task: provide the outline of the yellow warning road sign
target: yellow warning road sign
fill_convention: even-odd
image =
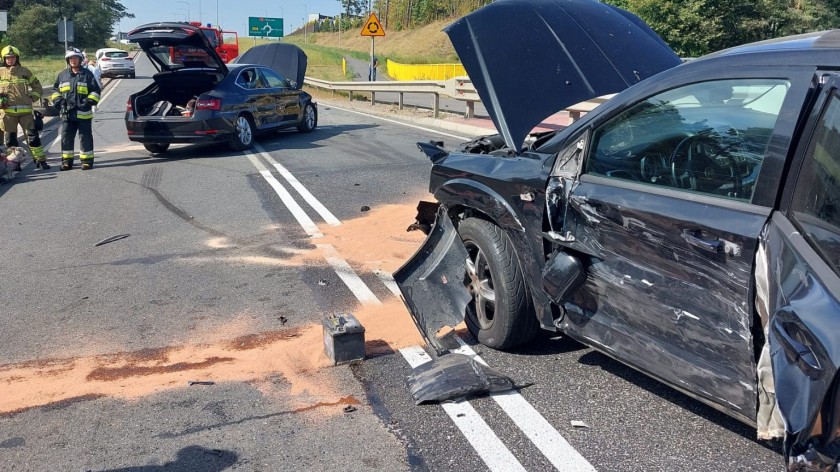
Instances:
[[[361,36],[385,36],[385,32],[379,20],[376,16],[373,12],[370,16],[364,25],[361,31]]]

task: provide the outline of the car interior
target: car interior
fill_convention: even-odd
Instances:
[[[586,165],[586,173],[750,201],[777,117],[789,85],[786,81],[775,79],[741,79],[698,83],[665,92],[631,106],[595,129]]]

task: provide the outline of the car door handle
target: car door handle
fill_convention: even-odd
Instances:
[[[707,239],[700,237],[700,230],[683,230],[682,235],[683,238],[688,244],[713,253],[722,253],[724,249],[724,243],[718,239]]]
[[[780,342],[781,346],[789,360],[796,364],[809,378],[816,380],[824,370],[813,350],[809,347],[796,340],[788,331],[784,323],[777,319],[773,321],[772,327]]]

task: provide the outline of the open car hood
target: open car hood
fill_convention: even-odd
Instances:
[[[498,0],[456,21],[445,29],[469,76],[505,143],[513,150],[520,149],[528,133],[545,118],[574,104],[599,96],[618,92],[652,75],[680,64],[682,60],[642,20],[627,11],[592,0]]]
[[[302,87],[305,76],[307,65],[307,57],[303,50],[294,44],[278,43],[270,43],[252,47],[236,58],[233,62],[239,64],[257,64],[269,67],[282,75],[286,78],[295,82],[295,88]]]
[[[210,68],[226,74],[228,70],[226,66],[206,37],[199,28],[185,23],[167,23],[163,22],[146,24],[138,27],[128,33],[127,38],[130,42],[136,42],[149,57],[159,71],[170,71],[187,68]]]

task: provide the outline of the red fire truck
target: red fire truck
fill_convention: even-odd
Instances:
[[[210,24],[203,25],[199,22],[190,22],[191,25],[200,28],[223,61],[227,64],[239,55],[238,34],[233,31],[224,31],[218,26],[214,26]]]

